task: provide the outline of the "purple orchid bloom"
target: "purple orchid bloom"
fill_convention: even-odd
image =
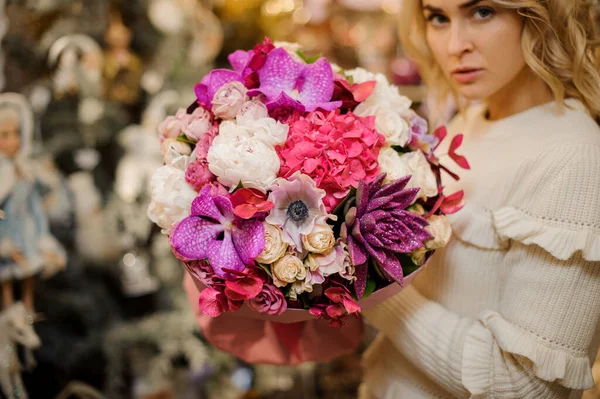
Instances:
[[[224,269],[241,272],[249,265],[253,264],[256,257],[263,251],[265,244],[263,223],[255,219],[244,220],[234,215],[231,200],[224,196],[212,196],[210,192],[210,186],[206,185],[200,192],[197,198],[192,202],[191,215],[180,222],[173,231],[171,237],[171,244],[176,254],[189,261],[207,259],[216,275],[224,279],[235,278]]]
[[[194,90],[198,101],[208,107],[212,107],[212,101],[216,92],[224,85],[233,81],[244,82],[244,80],[239,72],[223,69],[215,69],[203,78],[201,82],[195,85]]]
[[[341,101],[330,101],[334,90],[334,81],[333,72],[329,63],[323,56],[312,64],[305,64],[297,62],[282,48],[277,48],[270,52],[263,67],[258,72],[260,83],[260,88],[248,91],[248,96],[255,96],[263,93],[267,98],[266,102],[267,108],[271,110],[280,107],[290,107],[302,112],[312,112],[319,108],[329,111],[333,111],[342,105]]]
[[[404,210],[412,203],[420,188],[404,189],[411,177],[410,175],[381,187],[386,174],[382,174],[375,180],[370,183],[360,182],[357,190],[356,201],[356,206],[349,209],[345,217],[345,222],[342,227],[342,235],[347,241],[351,260],[356,269],[356,277],[355,288],[358,299],[363,297],[367,282],[368,262],[371,257],[377,264],[388,280],[403,284],[403,269],[395,253],[409,253],[424,246],[423,241],[433,237],[424,229],[428,224],[427,220]]]

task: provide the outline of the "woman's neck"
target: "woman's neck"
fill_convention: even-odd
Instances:
[[[489,120],[499,120],[527,110],[533,107],[553,101],[554,97],[552,92],[548,85],[530,69],[526,67],[506,86],[485,101],[487,108],[486,118]]]

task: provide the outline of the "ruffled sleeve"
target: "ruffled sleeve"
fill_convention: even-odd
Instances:
[[[483,311],[476,319],[462,317],[425,297],[413,286],[408,287],[390,300],[364,313],[368,321],[383,332],[387,337],[411,362],[431,379],[457,397],[488,398],[571,398],[594,385],[591,369],[591,360],[595,354],[599,340],[600,310],[600,258],[599,246],[600,220],[600,151],[598,146],[566,146],[558,150],[545,151],[538,161],[538,168],[523,168],[519,188],[514,191],[509,205],[489,212],[478,212],[470,226],[466,216],[457,214],[451,221],[457,237],[483,248],[501,248],[506,251],[499,266],[507,271],[499,289],[500,302],[496,309]],[[485,230],[484,225],[492,228],[493,234],[481,235],[476,232]]]
[[[548,148],[533,164],[525,164],[521,173],[523,177],[522,189],[516,191],[508,206],[502,207],[492,212],[493,223],[500,242],[505,244],[510,240],[515,240],[527,245],[539,245],[559,260],[568,260],[577,252],[581,252],[585,260],[600,261],[600,146],[593,144],[579,144]]]

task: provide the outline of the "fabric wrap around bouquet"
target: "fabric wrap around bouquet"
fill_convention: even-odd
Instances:
[[[272,43],[269,38],[249,51],[238,50],[228,56],[233,69],[215,69],[195,85],[196,102],[166,119],[158,126],[164,164],[152,177],[152,199],[147,215],[168,235],[174,255],[183,262],[188,272],[186,288],[206,337],[217,346],[250,362],[293,363],[308,360],[323,360],[354,349],[359,344],[362,327],[359,312],[379,304],[395,294],[422,269],[435,250],[446,245],[452,233],[445,215],[459,210],[463,204],[463,192],[445,195],[441,181],[442,170],[457,179],[456,175],[440,163],[434,152],[447,135],[444,126],[429,135],[427,123],[410,109],[411,102],[382,76],[361,69],[343,70],[320,56],[307,57],[299,46],[291,43]],[[462,135],[455,136],[449,145],[448,156],[463,168],[470,168],[466,159],[455,152],[462,142]],[[337,349],[322,351],[317,345],[337,341]],[[245,328],[252,323],[255,332]]]

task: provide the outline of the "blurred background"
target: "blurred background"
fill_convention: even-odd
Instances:
[[[183,268],[171,254],[168,242],[146,217],[150,175],[163,163],[155,127],[168,115],[194,101],[193,87],[211,68],[228,67],[226,56],[236,49],[250,49],[267,35],[274,40],[299,42],[309,54],[321,53],[342,67],[361,67],[386,74],[423,114],[427,114],[426,97],[417,68],[404,57],[397,35],[397,22],[402,0],[0,0],[0,90],[23,94],[32,109],[33,147],[29,160],[51,232],[68,254],[66,269],[48,278],[36,277],[34,294],[37,317],[33,327],[43,344],[33,352],[35,362],[27,361],[26,345],[14,346],[24,367],[22,374],[23,387],[0,389],[0,397],[65,398],[199,399],[204,398],[354,398],[361,378],[360,355],[374,334],[369,332],[360,351],[329,363],[286,367],[247,364],[208,345],[200,334],[182,288]],[[436,120],[443,122],[452,117],[452,107],[436,111]],[[10,336],[8,327],[0,326],[0,338]],[[596,391],[589,391],[587,398],[600,398]],[[23,295],[15,281],[15,297]]]

